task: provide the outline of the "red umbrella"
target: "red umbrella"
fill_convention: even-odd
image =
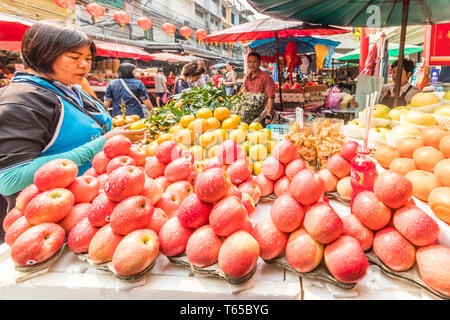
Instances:
[[[351,30],[320,24],[316,24],[297,21],[287,21],[271,18],[264,18],[249,22],[211,34],[202,39],[204,42],[215,43],[222,43],[263,39],[274,38],[276,37],[281,38],[320,35],[331,35],[336,34],[349,33]]]
[[[148,61],[153,59],[154,57],[145,51],[135,47],[117,43],[111,43],[96,41],[97,55],[102,56],[122,58],[131,58],[143,60]]]
[[[19,51],[21,50],[21,44],[23,36],[26,31],[33,23],[26,20],[14,18],[8,15],[4,14],[0,14],[0,50]]]

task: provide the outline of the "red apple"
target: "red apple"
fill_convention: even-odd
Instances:
[[[120,242],[123,238],[123,236],[116,233],[112,230],[110,224],[107,224],[100,228],[91,240],[89,246],[88,251],[89,257],[94,264],[102,264],[111,261],[115,250]]]
[[[78,174],[78,167],[73,161],[66,159],[55,159],[48,162],[43,165],[35,172],[34,177],[34,183],[40,192],[56,188],[65,188],[69,186],[74,180]]]
[[[74,206],[70,212],[65,218],[58,222],[58,223],[65,231],[67,235],[69,234],[73,227],[77,224],[82,220],[88,217],[91,205],[90,203],[81,203],[74,205]]]
[[[335,191],[338,183],[339,179],[327,169],[326,168],[322,168],[317,174],[324,182],[325,188],[325,192],[331,192]]]
[[[259,201],[261,194],[261,190],[259,186],[254,182],[250,181],[246,181],[248,182],[245,182],[239,186],[239,191],[240,189],[241,193],[245,193],[249,194],[252,198],[255,204],[256,205]]]
[[[100,152],[96,154],[92,160],[92,167],[97,174],[102,174],[106,172],[107,166],[111,159],[102,151],[100,151]]]
[[[153,230],[145,229],[135,230],[123,238],[117,247],[112,258],[112,265],[117,274],[123,276],[131,276],[140,273],[149,267],[155,260],[159,251],[159,242],[158,235]]]
[[[369,250],[372,246],[374,236],[372,231],[365,226],[359,221],[355,215],[351,214],[342,218],[343,224],[343,235],[351,236],[358,240],[364,252],[365,251]]]
[[[256,209],[256,207],[252,197],[248,194],[246,193],[242,193],[241,199],[243,204],[247,211],[247,216],[250,217],[252,216]]]
[[[188,196],[194,193],[194,187],[187,181],[179,181],[172,183],[166,188],[165,193],[174,193],[179,196],[180,202],[181,202]]]
[[[263,175],[265,174],[260,173],[260,174],[256,176],[254,181],[256,185],[258,185],[261,191],[261,196],[265,197],[273,193],[274,189],[274,183],[272,180],[268,179]]]
[[[227,173],[230,178],[231,182],[236,185],[238,185],[242,183],[246,180],[251,176],[251,170],[249,165],[245,160],[241,159],[239,159],[230,164],[227,168]]]
[[[147,197],[151,202],[154,205],[159,201],[162,196],[164,192],[163,187],[157,182],[153,179],[148,177],[146,177],[144,187],[140,195]]]
[[[329,158],[327,162],[326,167],[329,171],[340,179],[350,175],[351,163],[344,158],[344,157],[339,154],[335,154]]]
[[[93,200],[89,210],[88,217],[89,220],[92,225],[97,227],[101,227],[109,223],[111,214],[115,207],[116,207],[117,203],[109,199],[104,192],[100,192],[94,200]]]
[[[46,222],[56,223],[68,215],[72,209],[74,204],[74,196],[68,189],[56,188],[44,192],[32,199],[26,208],[24,215],[30,224],[34,225]]]
[[[315,240],[320,242],[324,244],[328,244],[336,240],[343,232],[343,221],[331,206],[323,202],[318,202],[312,206],[305,214],[303,225],[306,230]]]
[[[90,167],[92,168],[90,168],[84,172],[82,176],[87,176],[98,177],[99,174],[96,173],[94,169],[95,168]]]
[[[99,191],[99,184],[98,180],[94,177],[90,176],[80,176],[82,177],[77,177],[67,189],[73,193],[75,199],[75,203],[89,203],[95,198]]]
[[[8,212],[3,221],[3,229],[6,233],[8,229],[17,219],[18,219],[23,216],[23,215],[22,211],[21,213],[16,207],[14,208]]]
[[[290,182],[290,180],[285,176],[283,176],[283,177],[277,180],[274,186],[274,194],[277,196],[275,197],[279,197],[284,194],[289,194]]]
[[[325,185],[323,181],[315,172],[310,169],[304,169],[297,173],[291,182],[290,187],[290,195],[303,205],[311,205],[317,202],[323,195],[325,191]]]
[[[156,149],[155,155],[158,160],[163,164],[167,164],[181,156],[182,150],[178,144],[176,142],[172,141],[165,141],[158,145]]]
[[[158,235],[161,228],[164,224],[169,219],[165,212],[160,208],[154,208],[152,215],[151,220],[149,225],[147,225],[146,229],[150,229],[155,231]]]
[[[298,152],[296,146],[290,141],[286,139],[283,139],[276,144],[272,152],[273,156],[281,162],[285,164],[287,164],[294,160]]]
[[[114,201],[119,202],[128,197],[140,194],[144,188],[145,182],[145,175],[144,171],[134,166],[123,166],[113,171],[108,177],[107,181],[105,185],[105,193],[110,200]]]
[[[170,184],[169,179],[168,181],[167,177],[163,176],[158,176],[160,177],[154,178],[155,182],[159,183],[162,186],[164,191],[167,189]]]
[[[391,219],[391,209],[388,207],[376,197],[375,193],[368,191],[363,191],[354,198],[352,210],[352,214],[354,214],[358,220],[371,230],[378,230],[384,228],[388,224]]]
[[[216,148],[216,156],[220,163],[227,164],[227,165],[232,163],[238,159],[238,156],[242,151],[241,147],[234,141],[232,140],[226,140]]]
[[[135,230],[145,228],[150,223],[153,210],[153,206],[148,198],[137,195],[125,199],[116,206],[110,216],[110,224],[113,231],[121,235],[126,235]]]
[[[31,184],[24,189],[20,192],[16,199],[16,208],[23,213],[25,211],[26,207],[30,201],[40,193],[38,189],[35,184]]]
[[[172,161],[165,167],[164,174],[168,179],[169,181],[174,182],[178,181],[185,180],[189,177],[193,169],[193,166],[191,160],[183,157],[178,158]]]
[[[216,168],[221,168],[226,171],[226,170],[228,166],[220,161],[217,157],[214,157],[207,160],[206,161],[205,167],[204,170],[205,171],[209,169]]]
[[[226,196],[231,185],[231,182],[227,173],[223,169],[217,168],[212,168],[198,175],[197,180],[195,186],[195,192],[201,201],[212,203],[216,202],[220,200]]]
[[[286,165],[285,173],[287,177],[291,180],[293,179],[298,172],[306,168],[306,166],[305,162],[301,159],[294,159]]]
[[[99,229],[99,228],[92,226],[87,218],[84,219],[77,223],[73,228],[68,235],[67,243],[70,250],[75,253],[88,253],[89,245],[92,239]]]
[[[182,226],[189,228],[196,229],[208,223],[210,214],[213,207],[212,204],[207,203],[202,201],[198,198],[196,194],[193,194],[184,199],[177,211],[177,216],[179,221]]]
[[[251,234],[258,243],[260,248],[260,257],[265,260],[270,260],[275,258],[280,255],[285,248],[288,238],[287,234],[277,229],[273,222],[271,218],[268,217],[261,220],[257,223],[253,229]]]
[[[182,150],[181,153],[181,157],[186,159],[190,161],[193,167],[195,162],[202,162],[200,161],[195,161],[195,158],[193,152],[189,150]]]
[[[262,165],[261,172],[267,178],[273,181],[277,180],[283,176],[285,172],[285,164],[284,164],[274,157],[270,156],[264,160]]]
[[[412,195],[413,190],[413,186],[411,182],[405,177],[395,172],[387,170],[381,173],[376,180],[374,186],[374,192],[378,199],[391,208],[396,209],[406,205]]]
[[[64,242],[65,234],[63,228],[56,224],[52,223],[44,223],[34,226],[27,230],[20,236],[15,241],[11,249],[11,257],[15,264],[22,266],[28,266],[40,263],[50,258],[60,249]]]
[[[8,246],[12,247],[12,246],[18,237],[27,230],[31,228],[32,226],[27,220],[24,216],[23,216],[19,218],[13,223],[11,225],[8,229],[5,234],[5,242]]]
[[[213,229],[216,234],[220,236],[228,236],[234,232],[240,229],[243,224],[245,220],[247,215],[247,211],[240,198],[234,196],[230,196],[223,199],[216,203],[213,208],[209,216],[209,223]]]
[[[341,156],[345,158],[347,161],[351,162],[354,157],[356,156],[359,145],[356,141],[347,141],[342,145],[341,149],[341,153],[340,151]]]
[[[273,203],[270,209],[270,215],[273,222],[276,228],[281,231],[287,233],[292,232],[298,228],[301,225],[304,218],[304,210],[301,204],[288,194],[286,194],[277,198]]]
[[[303,227],[290,234],[287,242],[285,251],[286,253],[286,258],[291,266],[298,272],[310,272],[316,268],[321,262],[323,258],[324,245],[314,239]]]
[[[138,146],[134,145],[132,145],[128,154],[128,156],[134,159],[135,160],[136,166],[141,166],[145,164],[146,158],[146,153],[144,149]]]
[[[180,254],[185,251],[188,240],[192,234],[193,230],[182,226],[179,221],[177,217],[172,217],[162,226],[158,235],[160,243],[160,249],[163,254],[167,256],[175,256]]]
[[[180,195],[174,192],[164,192],[160,199],[156,204],[155,207],[158,208],[162,209],[169,218],[171,218],[176,215],[177,211],[183,200],[184,199],[181,199]]]
[[[165,167],[166,165],[158,160],[158,158],[154,156],[150,157],[147,157],[145,164],[145,172],[147,176],[153,179],[154,179],[163,175],[164,175]]]
[[[129,152],[131,148],[132,143],[131,142],[128,138],[122,135],[116,135],[107,140],[104,145],[103,150],[106,156],[112,159],[118,156],[127,155]]]
[[[238,197],[239,198],[243,197],[242,196],[242,192],[241,192],[238,187],[233,184],[232,184],[229,189],[229,190],[227,194],[227,196],[229,196],[233,195]]]
[[[124,166],[135,166],[136,164],[135,160],[129,156],[125,155],[121,155],[123,156],[118,156],[110,160],[107,166],[106,171],[108,175],[118,168]]]
[[[99,192],[102,191],[104,191],[104,187],[106,183],[108,176],[105,172],[104,174],[102,174],[97,177],[97,181],[99,182]]]
[[[222,242],[220,238],[215,234],[211,226],[205,225],[194,231],[187,241],[186,249],[186,253],[189,260],[194,266],[201,268],[210,266],[217,262],[220,249]]]

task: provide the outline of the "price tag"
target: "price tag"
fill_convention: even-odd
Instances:
[[[303,109],[299,107],[297,107],[296,110],[296,120],[299,124],[301,129],[302,127],[303,129],[303,122],[304,118],[303,113]]]

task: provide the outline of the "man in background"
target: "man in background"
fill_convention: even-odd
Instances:
[[[166,84],[167,80],[163,72],[163,68],[158,68],[158,72],[154,77],[155,84],[156,102],[158,108],[162,107],[161,106],[161,101],[165,93],[169,92],[168,91]]]

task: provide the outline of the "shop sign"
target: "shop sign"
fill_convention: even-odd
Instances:
[[[450,66],[450,23],[445,24],[439,24],[431,26],[431,33],[430,54],[430,58],[429,65],[435,65]]]

